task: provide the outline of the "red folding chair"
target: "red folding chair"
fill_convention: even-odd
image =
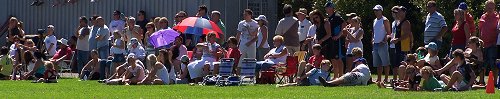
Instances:
[[[193,57],[192,59],[193,55],[193,51],[187,51],[187,55],[190,60],[193,61]]]
[[[287,76],[289,78],[288,81],[289,82],[293,82],[293,78],[294,76],[297,72],[298,56],[287,56],[286,63],[286,69],[284,73],[280,73],[276,74],[279,76],[277,76],[279,80],[278,84],[279,83],[283,83],[283,82]]]

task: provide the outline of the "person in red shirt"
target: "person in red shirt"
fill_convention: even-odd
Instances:
[[[483,56],[485,60],[484,61],[485,66],[487,66],[486,69],[488,71],[492,70],[494,75],[494,82],[498,81],[497,80],[498,72],[498,68],[496,68],[495,59],[497,59],[497,45],[496,47],[498,32],[498,28],[497,28],[499,21],[499,15],[496,11],[495,5],[496,5],[494,1],[486,1],[485,6],[485,12],[481,17],[479,23],[480,39],[484,41],[483,45],[484,49],[483,51],[485,56]]]
[[[59,39],[61,40],[58,40],[59,49],[55,54],[50,60],[54,65],[55,63],[55,69],[57,70],[59,69],[58,65],[62,63],[64,59],[65,60],[70,60],[72,56],[72,54],[73,54],[71,49],[68,45],[68,40],[67,40],[63,38]],[[68,64],[70,63],[65,63]]]
[[[239,74],[238,70],[240,70],[235,68],[239,65],[238,64],[240,59],[241,53],[237,45],[238,44],[238,40],[233,36],[234,37],[229,37],[227,41],[228,48],[227,51],[224,51],[225,57],[223,58],[234,58],[233,72],[237,74]]]
[[[307,62],[307,63],[304,61],[300,62],[299,67],[298,73],[297,74],[301,75],[305,72],[303,71],[308,71],[313,68],[319,68],[322,61],[323,60],[325,59],[323,55],[322,56],[320,52],[322,48],[321,45],[317,44],[316,44],[312,46],[313,57],[312,55]]]

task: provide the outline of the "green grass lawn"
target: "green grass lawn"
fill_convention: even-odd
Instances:
[[[225,87],[205,86],[190,86],[186,84],[168,85],[155,85],[147,86],[143,85],[139,86],[122,86],[115,85],[113,86],[100,84],[95,81],[79,81],[76,79],[60,79],[58,83],[46,84],[48,83],[30,83],[30,81],[0,81],[0,98],[11,99],[18,99],[22,98],[26,99],[31,98],[64,98],[68,99],[79,98],[153,98],[331,98],[408,98],[412,99],[419,98],[465,98],[482,99],[486,98],[499,99],[500,97],[498,90],[496,94],[486,94],[484,90],[477,90],[462,92],[396,92],[390,89],[380,89],[375,86],[377,85],[361,86],[337,87],[328,88],[317,86],[276,88],[275,85],[260,85],[238,86]]]

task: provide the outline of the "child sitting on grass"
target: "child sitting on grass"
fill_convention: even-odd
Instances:
[[[49,83],[57,83],[57,73],[52,62],[47,61],[45,62],[44,63],[46,70],[45,70],[43,78],[41,78],[35,82],[34,83],[40,82]]]
[[[307,63],[305,61],[301,61],[299,64],[298,72],[297,73],[299,76],[303,74],[304,71],[308,71],[312,68],[318,68],[320,67],[320,63],[321,63],[323,59],[324,60],[323,54],[322,56],[320,52],[322,48],[320,44],[316,44],[312,46],[312,48],[313,56],[310,57]]]
[[[228,49],[226,51],[222,51],[224,52],[222,53],[226,55],[225,58],[234,58],[233,71],[233,73],[239,75],[239,69],[237,69],[238,64],[240,59],[241,53],[238,47],[238,39],[237,41],[236,37],[232,36],[233,37],[229,37],[229,39],[228,39],[226,44],[228,45]]]
[[[367,65],[366,59],[362,57],[363,55],[363,51],[359,48],[354,48],[352,52],[354,56],[353,58],[357,58],[353,61],[354,67],[353,65],[354,69],[353,70],[334,80],[330,81],[327,82],[324,77],[320,77],[319,80],[322,86],[323,85],[324,87],[328,87],[341,86],[339,85],[346,86],[366,85],[367,85],[371,78],[371,75],[369,67]]]
[[[313,68],[304,75],[296,78],[297,83],[293,83],[281,84],[283,85],[278,84],[277,87],[295,86],[305,86],[316,85],[320,85],[320,83],[318,79],[321,77],[324,78],[329,78],[328,76],[330,72],[329,71],[331,64],[329,60],[322,60],[320,66],[316,68],[317,67]]]
[[[416,91],[418,86],[419,86],[422,76],[419,73],[416,67],[411,65],[409,65],[403,70],[405,71],[403,76],[401,77],[404,77],[404,80],[397,82],[394,84],[393,89],[396,91],[406,91],[410,90],[412,91]],[[379,87],[384,87],[384,85],[383,84],[379,84]],[[402,74],[404,73],[399,73]]]
[[[6,80],[10,79],[10,75],[12,74],[13,68],[13,64],[12,64],[13,62],[9,55],[7,55],[9,51],[9,49],[7,47],[3,46],[0,50],[0,80]]]
[[[87,80],[98,80],[100,76],[100,74],[99,72],[101,59],[99,59],[99,55],[97,51],[98,50],[92,50],[90,54],[91,54],[91,60],[85,65],[81,71],[80,75],[80,79]],[[84,77],[87,76],[87,78]]]
[[[397,87],[406,80],[407,80],[407,69],[408,67],[412,68],[416,68],[417,61],[416,63],[417,58],[416,54],[407,54],[406,56],[406,60],[401,62],[401,64],[398,69],[398,74],[399,78],[398,79],[394,79],[391,83],[391,86],[386,86],[382,84],[379,84],[379,86],[392,87],[394,88]]]

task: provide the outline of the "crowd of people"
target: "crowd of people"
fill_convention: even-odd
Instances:
[[[492,84],[484,81],[486,72],[493,71],[495,82],[498,76],[497,58],[498,54],[500,23],[499,13],[496,12],[494,0],[487,0],[485,4],[485,11],[480,20],[478,26],[480,35],[476,35],[476,27],[465,3],[461,3],[454,11],[455,20],[451,29],[452,37],[451,49],[446,57],[442,58],[438,56],[439,50],[443,50],[443,35],[448,32],[448,25],[443,17],[437,10],[437,5],[435,1],[429,1],[426,6],[427,16],[425,21],[424,40],[425,45],[412,52],[414,40],[411,23],[406,15],[409,10],[403,6],[395,6],[390,9],[393,18],[392,22],[382,14],[386,9],[379,5],[374,6],[373,33],[366,33],[361,24],[361,17],[354,13],[345,14],[346,20],[336,11],[334,2],[326,2],[324,14],[319,8],[309,12],[304,8],[300,8],[295,14],[291,5],[285,4],[283,8],[284,17],[279,22],[273,36],[269,35],[268,21],[265,15],[260,15],[255,19],[251,9],[243,10],[243,20],[238,23],[237,33],[226,33],[224,24],[220,18],[222,12],[216,11],[209,13],[206,6],[200,6],[197,13],[194,17],[204,18],[213,22],[219,26],[224,33],[219,37],[216,31],[202,36],[181,33],[171,45],[155,48],[147,39],[158,30],[170,29],[167,17],[158,17],[148,20],[145,11],[138,11],[136,18],[130,16],[123,19],[120,11],[113,11],[113,18],[107,26],[103,17],[97,15],[89,18],[83,16],[79,18],[79,24],[73,37],[68,40],[54,36],[56,26],[50,25],[44,30],[39,30],[39,37],[44,39],[35,44],[32,39],[26,39],[21,22],[13,17],[9,20],[8,37],[8,44],[1,49],[0,79],[21,80],[29,79],[46,82],[57,82],[55,73],[60,71],[62,65],[68,64],[71,59],[77,60],[75,65],[80,79],[98,80],[103,83],[128,85],[135,84],[174,84],[203,82],[205,76],[219,74],[219,58],[234,58],[233,75],[239,75],[243,59],[248,58],[257,59],[256,66],[256,78],[262,77],[258,72],[262,70],[266,70],[287,62],[288,56],[293,56],[300,52],[306,52],[305,59],[298,60],[296,77],[290,80],[295,83],[278,84],[277,87],[296,86],[321,85],[327,87],[348,85],[365,85],[374,83],[383,88],[390,87],[397,91],[416,90],[450,90],[463,91],[475,88],[484,88],[485,84]],[[173,26],[181,22],[189,16],[185,11],[179,11],[175,16]],[[372,49],[363,48],[363,35],[372,35]],[[368,63],[363,54],[363,50],[372,50],[372,67]],[[376,80],[372,80],[370,68],[375,68],[377,76]],[[392,81],[389,76],[391,70],[393,75]],[[272,37],[272,44],[266,41]],[[478,82],[475,77],[480,77]]]

